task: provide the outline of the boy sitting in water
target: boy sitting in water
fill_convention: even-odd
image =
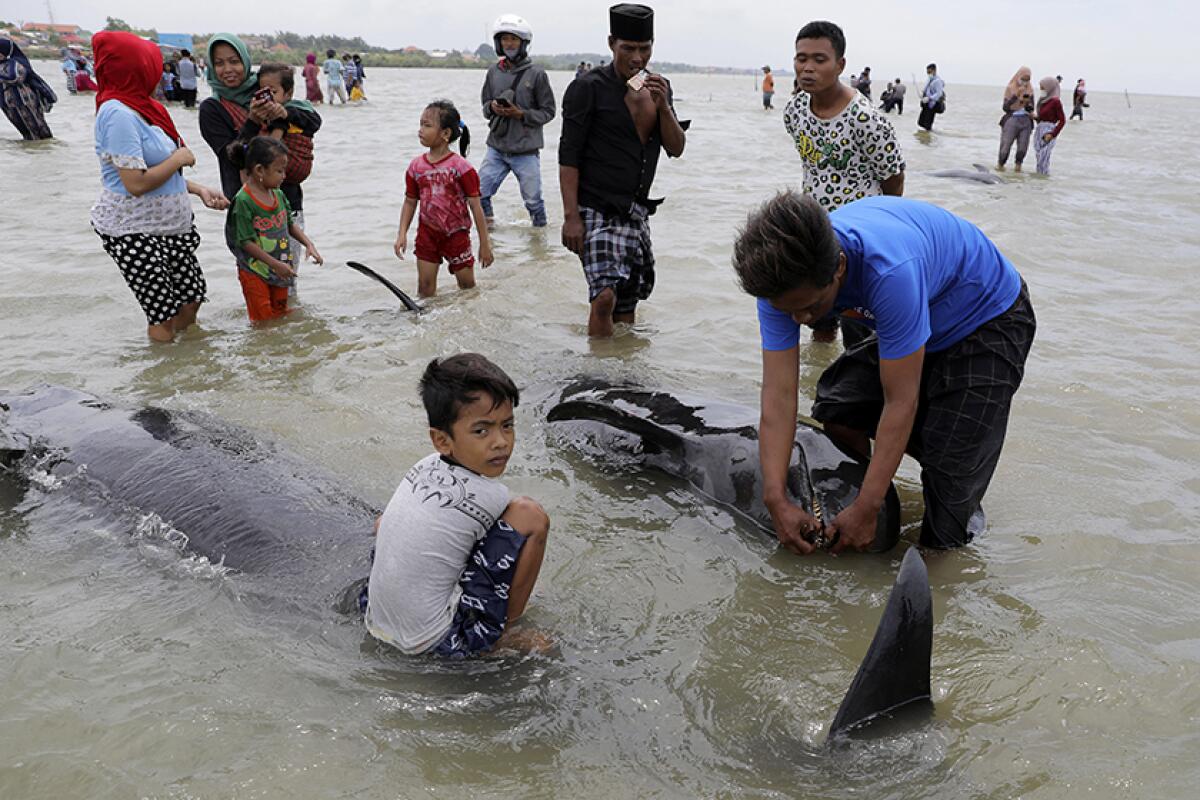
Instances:
[[[506,625],[522,615],[541,567],[550,520],[539,504],[525,496],[511,499],[507,488],[496,479],[504,473],[515,439],[513,412],[520,396],[510,377],[481,354],[467,353],[429,362],[420,383],[420,393],[428,416],[430,437],[436,451],[410,468],[377,523],[377,539],[368,595],[365,626],[372,635],[407,654],[429,653],[460,659],[503,645]]]

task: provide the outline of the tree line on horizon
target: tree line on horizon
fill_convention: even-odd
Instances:
[[[346,53],[360,55],[366,67],[485,69],[497,60],[492,43],[482,43],[473,51],[447,50],[434,57],[429,51],[414,47],[391,49],[370,45],[361,36],[347,37],[328,34],[304,35],[289,31],[277,31],[272,34],[238,34],[246,43],[256,64],[271,61],[303,66],[308,52],[316,53],[323,60],[326,51],[333,49],[339,56]],[[573,71],[580,62],[598,65],[607,61],[611,54],[590,53],[541,54],[534,53],[533,61],[549,70]],[[697,72],[723,74],[747,74],[755,70],[721,67],[701,67],[689,64],[655,61],[655,68],[667,72]],[[122,19],[108,16],[104,30],[126,31],[157,40],[158,32],[156,28],[136,28]],[[58,46],[52,39],[50,47],[30,48],[29,57],[53,59],[58,57]],[[196,51],[203,53],[208,40],[214,33],[191,34]],[[85,31],[85,38],[92,34]]]

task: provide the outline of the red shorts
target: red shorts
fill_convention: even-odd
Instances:
[[[250,320],[254,322],[260,322],[284,316],[288,313],[288,288],[270,285],[260,277],[240,268],[237,270]]]
[[[470,233],[466,229],[447,234],[419,224],[414,250],[414,255],[418,260],[439,265],[444,259],[448,264],[449,270],[452,274],[463,269],[472,268],[475,262],[472,252]]]

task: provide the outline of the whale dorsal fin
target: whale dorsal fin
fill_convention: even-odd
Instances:
[[[911,703],[930,700],[931,695],[930,673],[933,625],[931,595],[926,567],[916,548],[910,548],[905,556],[873,639],[830,728],[830,738],[838,737]]]

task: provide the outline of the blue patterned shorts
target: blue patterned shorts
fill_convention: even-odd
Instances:
[[[505,630],[509,592],[519,556],[525,537],[500,519],[473,549],[464,572],[459,581],[462,593],[450,627],[442,640],[429,652],[452,659],[462,659],[491,649]]]
[[[427,652],[443,657],[459,660],[490,650],[504,632],[507,620],[508,598],[519,555],[526,538],[503,520],[499,520],[473,548],[459,583],[462,592],[449,629],[440,641]],[[365,614],[368,603],[369,585],[364,585],[358,597],[359,610]]]

